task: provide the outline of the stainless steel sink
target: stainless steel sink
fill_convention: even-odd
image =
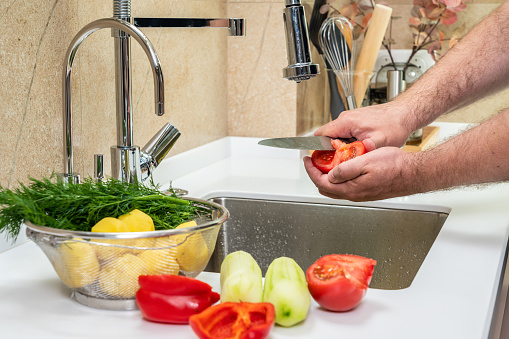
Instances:
[[[211,200],[225,206],[231,213],[230,217],[223,225],[219,233],[216,248],[205,271],[219,272],[221,263],[226,255],[237,250],[243,250],[254,256],[264,273],[273,259],[282,256],[294,258],[305,271],[319,257],[326,254],[337,253],[346,253],[359,255],[375,259],[377,263],[370,287],[381,289],[402,289],[410,286],[420,267],[449,214],[443,212],[349,206],[326,204],[218,197]]]

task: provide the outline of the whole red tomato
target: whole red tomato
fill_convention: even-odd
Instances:
[[[322,257],[307,269],[306,276],[309,290],[312,296],[319,305],[331,311],[348,311],[355,307],[362,299],[366,293],[369,284],[371,280],[376,262],[375,260],[355,255],[330,254]]]

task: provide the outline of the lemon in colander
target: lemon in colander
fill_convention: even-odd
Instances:
[[[174,238],[176,243],[182,243],[177,246],[177,250],[176,259],[183,271],[192,272],[200,271],[204,269],[207,263],[207,260],[209,256],[207,245],[201,233],[195,233],[191,235],[179,235]],[[198,224],[194,221],[190,221],[177,226],[176,229],[191,227]]]
[[[145,274],[144,261],[137,256],[129,253],[127,253],[105,265],[101,269],[99,276],[99,284],[103,292],[111,296],[121,298],[133,298],[139,288],[138,279],[139,276]]]
[[[146,274],[168,274],[177,275],[179,272],[179,265],[176,260],[177,249],[169,247],[176,244],[167,237],[155,239],[155,243],[152,249],[143,251],[138,255],[140,259],[142,259],[145,265],[146,270]]]
[[[75,239],[79,241],[67,241],[57,246],[57,255],[55,256],[53,265],[56,272],[64,284],[71,288],[80,288],[93,282],[99,277],[100,266],[93,247],[81,239]]]

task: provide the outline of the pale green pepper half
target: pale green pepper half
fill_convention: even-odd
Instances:
[[[248,302],[257,303],[262,301],[262,275],[260,267],[255,260],[249,253],[242,251],[239,251],[228,254],[224,259],[220,270],[221,302]]]
[[[305,275],[302,269],[293,259],[286,257],[281,257],[274,260],[269,266],[265,278],[263,293],[263,302],[268,302],[273,304],[275,308],[275,320],[276,324],[287,327],[292,326],[304,320],[307,316],[311,301],[310,293],[308,289]]]

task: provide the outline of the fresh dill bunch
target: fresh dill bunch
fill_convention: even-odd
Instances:
[[[78,184],[57,180],[53,177],[40,179],[31,178],[28,185],[20,184],[18,188],[10,190],[0,186],[0,233],[7,233],[7,237],[15,240],[19,234],[21,226],[26,220],[38,225],[62,229],[80,231],[89,231],[100,220],[105,217],[116,217],[126,214],[134,209],[138,209],[151,216],[156,230],[171,229],[184,222],[195,218],[208,212],[205,209],[191,204],[188,200],[180,199],[174,193],[170,196],[160,192],[152,182],[151,186],[129,183],[110,178],[102,183],[89,178]]]

